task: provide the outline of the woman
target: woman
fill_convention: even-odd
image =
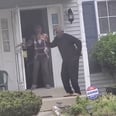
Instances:
[[[49,53],[47,45],[48,41],[48,35],[44,33],[42,33],[42,29],[40,25],[37,25],[35,28],[35,33],[32,38],[34,47],[34,57],[33,72],[33,76],[32,89],[38,88],[37,87],[38,76],[40,75],[39,72],[40,74],[40,70],[43,78],[44,85],[45,84],[47,85],[48,83],[46,79],[49,75],[48,61],[49,57]]]

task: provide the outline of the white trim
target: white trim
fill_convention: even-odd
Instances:
[[[95,13],[96,19],[96,23],[98,35],[98,40],[100,36],[100,28],[98,15],[98,11],[97,0],[94,1],[95,9]]]
[[[60,71],[61,73],[61,68],[62,60],[61,56],[57,47],[51,49],[52,56],[52,60],[53,64],[52,62],[53,72],[54,86],[56,88],[64,86],[62,84],[61,77],[60,79],[61,75]],[[59,25],[63,25],[63,13],[62,15],[63,11],[62,13],[63,9],[63,6],[61,5],[56,5],[58,6],[48,7],[47,9],[48,19],[48,23],[49,31],[50,41],[53,41],[54,36],[53,35],[53,26],[51,16],[52,13],[58,13],[59,17]],[[56,9],[57,8],[59,9]]]
[[[108,2],[108,0],[106,0],[106,6],[107,12],[108,24],[108,28],[109,26],[108,31],[111,32],[110,24],[109,15]]]
[[[107,16],[99,17],[100,19],[105,18],[116,18],[116,15],[112,15],[114,16]]]
[[[59,5],[61,14],[61,23],[63,30],[64,28],[64,16],[63,5]]]
[[[25,68],[24,63],[23,52],[21,48],[21,46],[17,47],[16,46],[20,44],[21,42],[22,44],[22,35],[21,28],[20,15],[20,11],[18,7],[13,9],[12,10],[13,25],[13,30],[14,28],[13,32],[14,30],[15,43],[14,41],[15,45],[15,50],[16,58],[15,56],[16,60],[16,64],[17,70],[16,68],[17,72],[17,78],[18,90],[25,90],[26,88],[26,81]]]
[[[28,88],[26,86],[27,82],[26,84],[26,75],[24,62],[23,51],[22,49],[21,54],[22,59],[21,57],[22,63],[21,61],[22,65],[21,63],[22,67],[22,74],[24,81],[23,79],[24,89]],[[21,9],[16,8],[18,12],[17,16],[18,15],[17,19],[18,17],[19,21],[18,19],[19,31],[19,36],[21,37],[19,37],[21,44],[22,42],[22,36],[21,23],[20,10]]]
[[[107,1],[111,1],[109,0],[97,0],[97,2]]]
[[[43,5],[31,6],[19,7],[20,11],[23,10],[30,10],[43,8],[55,7],[59,7],[57,6],[61,7],[61,4],[53,4],[51,5]]]
[[[97,1],[99,2],[102,1],[100,2],[105,1],[107,0],[82,0],[82,2],[94,1]],[[109,0],[108,0],[106,1],[111,1]]]
[[[82,2],[94,1],[95,0],[82,0]]]
[[[63,13],[63,8],[62,4],[54,4],[52,5],[46,5],[38,6],[26,7],[22,7],[18,8],[20,9],[20,11],[37,9],[46,8],[47,9],[48,21],[48,25],[49,31],[50,41],[54,38],[53,35],[52,29],[53,30],[52,28],[51,19],[49,15],[50,11],[48,10],[52,8],[56,9],[54,8],[59,8],[60,12],[59,11],[61,18],[61,23],[60,21],[61,25],[63,25],[64,28],[64,18],[63,20],[64,16],[63,18],[64,14],[63,16],[64,11]],[[57,72],[56,70],[55,72],[56,68],[54,68],[53,71],[53,77],[54,87],[58,87],[62,86],[61,78],[57,78],[56,80],[57,74],[56,76]],[[51,48],[52,56],[52,62],[54,62],[53,57],[54,54],[52,49]],[[54,67],[55,64],[57,64],[57,62],[55,63],[52,63],[52,67]],[[56,49],[55,52],[57,52]],[[59,74],[60,76],[60,73]]]
[[[99,40],[101,36],[107,35],[107,33],[100,33],[100,24],[99,19],[106,18],[108,19],[108,31],[111,32],[111,29],[110,22],[109,18],[114,17],[112,18],[116,18],[116,15],[110,16],[108,10],[109,10],[108,7],[108,1],[111,1],[109,0],[96,0],[94,1],[95,5],[96,16],[97,28],[98,34],[98,38]],[[98,4],[97,3],[100,2],[106,2],[107,12],[108,13],[107,16],[103,16],[104,17],[100,16],[102,17],[99,17],[98,12]]]
[[[12,30],[13,34],[13,41],[14,45],[15,57],[15,61],[16,69],[16,73],[17,77],[16,75],[17,81],[17,87],[19,91],[19,88],[18,81],[20,74],[19,73],[19,69],[17,65],[18,59],[17,61],[16,52],[16,48],[15,47],[16,43],[16,39],[15,41],[16,37],[14,30],[14,27],[15,23],[14,25],[15,20],[14,15],[14,9],[11,9],[11,14],[12,20],[11,18],[12,24],[12,28],[13,32]]]
[[[84,70],[85,81],[85,85],[86,89],[91,85],[90,76],[89,65],[88,56],[86,43],[85,32],[84,27],[83,14],[82,4],[82,0],[78,0],[77,3],[77,4],[79,8],[80,23],[81,34],[82,40],[81,38],[82,42],[82,50],[83,56]]]

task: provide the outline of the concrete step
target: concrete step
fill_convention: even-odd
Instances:
[[[53,106],[57,105],[57,103],[60,103],[64,106],[69,106],[70,104],[70,106],[74,104],[75,104],[76,96],[70,96],[72,97],[67,97],[53,98],[45,98],[42,100],[42,104],[41,111],[48,111],[52,110]]]
[[[44,112],[40,111],[42,112],[39,112],[38,116],[54,116],[53,112],[52,111],[48,111]]]

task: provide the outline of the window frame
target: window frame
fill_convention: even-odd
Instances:
[[[101,33],[100,30],[100,23],[99,19],[102,18],[107,18],[108,20],[108,29],[110,34],[111,29],[110,20],[110,18],[114,17],[115,19],[116,17],[116,15],[114,15],[110,16],[108,9],[108,1],[110,0],[95,0],[94,2],[96,15],[97,31],[98,31],[98,39],[102,36],[107,35],[109,33]],[[107,12],[108,13],[107,16],[100,17],[98,11],[98,2],[106,2]],[[116,33],[116,32],[112,32],[115,33]]]
[[[0,26],[1,31],[2,41],[3,46],[1,47],[3,47],[3,51],[6,53],[10,52],[11,50],[10,42],[9,33],[9,28],[8,19],[6,18],[2,18],[0,19],[1,27]],[[5,20],[7,21],[5,22],[7,26],[5,27],[6,28],[2,27],[2,21]],[[3,32],[7,32],[7,38],[3,38],[4,36],[3,37]],[[8,46],[5,46],[6,45]]]

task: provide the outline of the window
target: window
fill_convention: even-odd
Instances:
[[[55,30],[56,26],[60,25],[59,24],[58,15],[59,14],[55,13],[53,14],[52,15],[52,19],[53,31],[53,35],[55,36],[56,35]]]
[[[98,12],[99,20],[100,30],[100,34],[103,34],[112,32],[116,32],[116,1],[105,1],[101,2],[98,2]]]
[[[8,24],[8,20],[4,18],[2,18],[1,21],[1,29],[2,33],[3,45],[4,52],[10,52],[10,46],[9,35]]]

